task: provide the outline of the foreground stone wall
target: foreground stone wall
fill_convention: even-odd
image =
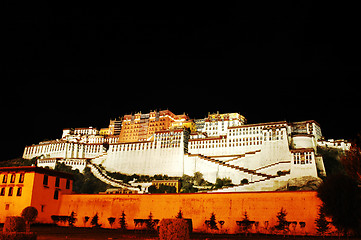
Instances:
[[[205,224],[205,221],[210,219],[211,214],[214,213],[216,217],[216,221],[224,221],[223,227],[218,222],[219,232],[236,233],[240,230],[235,221],[241,221],[246,210],[250,221],[255,221],[257,226],[253,226],[252,232],[271,233],[275,233],[271,228],[277,224],[276,214],[283,208],[287,213],[286,220],[292,222],[298,222],[290,226],[291,234],[316,234],[315,221],[317,216],[318,208],[321,203],[315,191],[303,191],[289,192],[263,192],[241,193],[213,193],[179,194],[158,194],[140,195],[136,194],[128,195],[89,195],[85,194],[63,195],[58,215],[70,215],[73,210],[77,215],[77,219],[76,226],[90,226],[90,221],[96,213],[99,217],[99,223],[104,227],[111,227],[107,219],[110,217],[116,218],[113,228],[119,227],[119,220],[123,210],[126,215],[126,220],[128,229],[140,228],[135,226],[134,219],[147,219],[151,212],[154,219],[172,218],[176,216],[179,210],[182,210],[184,218],[192,219],[193,225],[193,230],[197,232],[203,232],[210,231]],[[87,216],[90,218],[86,224],[83,219]]]

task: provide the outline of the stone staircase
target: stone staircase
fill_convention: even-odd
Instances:
[[[290,173],[287,173],[280,176],[274,176],[251,182],[245,184],[241,184],[233,186],[215,190],[208,192],[241,192],[262,191],[274,191],[284,186],[290,178]]]
[[[121,180],[115,179],[107,175],[106,171],[100,168],[98,164],[94,163],[93,162],[94,159],[90,159],[92,160],[88,160],[87,165],[90,169],[93,175],[100,180],[105,183],[117,188],[124,188],[130,190],[134,192],[141,193],[141,189],[137,188],[125,183]],[[105,154],[95,158],[96,161],[100,159],[98,158],[103,158]]]
[[[247,152],[246,153],[238,155],[234,155],[235,157],[231,159],[223,161],[226,162],[231,162],[237,160],[241,158],[244,158],[248,156],[249,155],[253,155],[257,153],[261,152],[261,150],[257,150],[253,151]]]
[[[276,176],[263,173],[257,172],[254,170],[252,170],[238,166],[227,163],[223,161],[212,158],[211,157],[200,154],[194,154],[188,153],[188,156],[196,156],[207,161],[209,161],[217,164],[223,166],[231,168],[237,170],[241,172],[246,173],[260,177],[265,178],[269,178],[276,177]]]

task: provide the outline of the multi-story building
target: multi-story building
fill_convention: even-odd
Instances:
[[[156,131],[162,131],[170,129],[172,125],[176,122],[181,123],[190,119],[186,114],[180,115],[176,115],[167,109],[162,111],[155,111],[145,114],[139,113],[132,115],[124,115],[122,123],[122,127],[119,138],[119,142],[133,142],[146,141],[152,138]]]
[[[196,172],[201,172],[207,181],[215,182],[217,178],[230,178],[235,185],[246,179],[250,184],[235,187],[223,191],[239,191],[274,190],[286,183],[289,178],[305,176],[317,177],[326,174],[322,158],[317,151],[317,146],[332,146],[323,140],[320,125],[315,121],[289,122],[285,121],[262,123],[246,124],[246,119],[238,113],[210,114],[205,119],[190,120],[186,114],[176,115],[168,110],[163,110],[124,116],[119,136],[113,135],[104,136],[98,135],[88,135],[89,131],[82,130],[77,136],[68,130],[64,130],[62,139],[25,147],[23,158],[30,159],[39,155],[43,158],[38,161],[41,166],[54,166],[56,161],[68,163],[73,167],[80,169],[84,167],[84,163],[88,164],[95,171],[99,163],[108,170],[121,172],[127,174],[143,174],[147,175],[164,174],[172,176],[192,175]],[[347,143],[341,144],[337,143],[333,145],[347,151]],[[100,176],[105,173],[95,173]],[[107,184],[111,181],[108,177]]]
[[[246,121],[245,117],[241,115],[238,113],[231,113],[219,114],[219,112],[211,114],[209,114],[204,120],[204,122],[199,120],[195,120],[198,124],[197,128],[199,132],[207,133],[208,136],[217,136],[226,135],[228,131],[228,127],[244,125]]]
[[[65,173],[43,168],[32,166],[25,166],[21,167],[4,167],[0,168],[0,222],[4,222],[7,215],[8,216],[19,216],[24,208],[31,206],[35,207],[38,211],[37,221],[45,223],[51,223],[51,215],[58,211],[60,195],[66,194],[70,194],[72,191],[73,178],[71,174]]]

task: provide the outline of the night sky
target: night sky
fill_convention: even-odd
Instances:
[[[6,120],[2,128],[2,160],[21,156],[25,145],[29,145],[43,140],[61,138],[62,128],[75,127],[107,127],[110,118],[141,111],[168,109],[176,114],[187,113],[192,118],[203,118],[210,112],[238,112],[244,115],[250,123],[286,120],[290,121],[315,120],[320,123],[325,138],[353,139],[361,131],[360,102],[360,15],[357,7],[341,2],[324,5],[320,3],[306,3],[290,5],[232,4],[210,5],[209,3],[156,5],[152,3],[147,5],[139,3],[133,5],[71,6],[17,5],[5,7],[5,12],[2,16],[2,60],[1,70],[2,82],[1,100],[2,120]]]

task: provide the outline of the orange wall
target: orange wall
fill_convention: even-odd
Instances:
[[[77,226],[84,226],[83,218],[88,215],[90,218],[86,226],[89,226],[92,217],[98,212],[99,222],[105,227],[110,227],[107,218],[112,217],[118,218],[112,227],[119,227],[118,220],[123,210],[126,215],[126,219],[129,229],[134,229],[134,219],[147,219],[151,211],[155,219],[170,218],[174,217],[181,208],[184,218],[192,218],[194,231],[206,231],[206,227],[203,222],[210,218],[212,212],[215,213],[217,221],[223,220],[225,223],[222,228],[223,232],[233,233],[237,232],[238,227],[235,222],[242,220],[244,211],[247,211],[250,220],[259,222],[259,232],[269,233],[269,231],[264,229],[265,221],[269,221],[269,227],[274,226],[277,221],[276,216],[282,207],[288,212],[286,219],[289,221],[306,222],[306,227],[302,230],[298,222],[295,232],[298,234],[316,234],[314,222],[317,216],[318,207],[321,203],[314,191],[299,191],[297,192],[270,192],[236,193],[211,193],[189,194],[159,194],[139,195],[135,194],[125,195],[88,195],[84,194],[68,195],[63,195],[59,211],[59,215],[69,215],[73,210],[77,215]]]
[[[38,216],[36,221],[44,223],[52,223],[51,216],[52,215],[56,214],[59,208],[60,201],[61,195],[66,194],[70,194],[72,191],[72,179],[70,185],[70,189],[66,189],[66,178],[60,178],[60,183],[59,187],[55,187],[56,176],[48,175],[48,185],[46,186],[43,185],[44,174],[35,173],[33,193],[32,201],[31,202],[31,206],[35,207],[38,211]],[[55,189],[59,189],[59,200],[54,199],[54,195]],[[43,210],[42,208],[43,205]]]

